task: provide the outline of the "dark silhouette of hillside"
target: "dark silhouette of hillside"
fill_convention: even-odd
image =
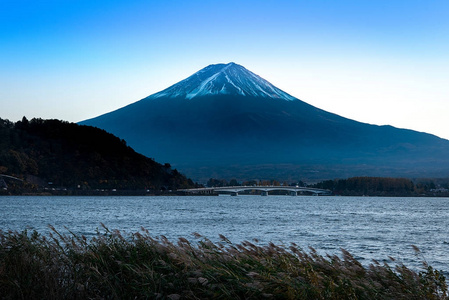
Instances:
[[[25,180],[26,189],[46,186],[79,190],[106,189],[129,190],[143,189],[154,190],[184,188],[194,186],[193,182],[168,164],[162,165],[147,157],[136,152],[123,141],[101,129],[58,120],[51,120],[33,119],[29,121],[24,117],[21,121],[14,123],[7,120],[0,119],[0,174],[17,177]]]

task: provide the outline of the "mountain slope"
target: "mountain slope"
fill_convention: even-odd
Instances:
[[[14,123],[0,119],[0,174],[9,175],[25,179],[31,177],[45,184],[51,182],[56,186],[69,188],[92,189],[102,188],[113,189],[159,189],[163,187],[174,188],[193,186],[193,183],[168,165],[162,165],[142,155],[137,153],[122,140],[104,131],[99,129],[56,120],[49,120],[33,119],[29,121],[24,118],[21,122]]]
[[[125,107],[82,123],[102,128],[124,139],[138,151],[161,161],[169,161],[198,180],[215,176],[220,177],[233,176],[246,179],[266,176],[280,178],[327,178],[331,176],[358,176],[362,175],[381,176],[416,176],[443,175],[449,168],[449,141],[428,134],[385,126],[378,126],[361,123],[321,110],[291,96],[239,65],[232,63],[208,66],[182,81],[164,90]]]

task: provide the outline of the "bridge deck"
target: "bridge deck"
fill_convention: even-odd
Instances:
[[[198,194],[224,193],[238,194],[238,193],[246,191],[251,191],[255,190],[260,191],[266,194],[271,191],[282,191],[291,192],[296,194],[299,192],[306,192],[319,195],[322,194],[322,195],[326,194],[327,195],[331,194],[331,191],[322,189],[302,187],[284,186],[231,186],[227,187],[213,187],[203,188],[187,189],[179,190],[191,194]]]

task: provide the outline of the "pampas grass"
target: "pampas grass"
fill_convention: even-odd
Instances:
[[[447,281],[441,273],[425,263],[421,272],[414,271],[401,264],[393,266],[375,261],[367,267],[362,266],[348,251],[341,249],[341,255],[319,255],[313,247],[305,251],[293,243],[288,246],[270,244],[262,246],[248,241],[233,245],[225,236],[220,235],[221,242],[215,243],[195,232],[195,238],[200,240],[193,243],[185,238],[180,238],[174,243],[163,236],[154,239],[143,227],[140,232],[126,235],[117,230],[110,230],[102,224],[104,230],[91,239],[71,233],[64,236],[51,226],[51,235],[44,236],[36,232],[0,232],[0,299],[7,299],[448,299]]]

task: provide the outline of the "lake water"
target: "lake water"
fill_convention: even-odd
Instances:
[[[223,234],[234,243],[256,239],[262,244],[269,242],[288,245],[293,241],[306,250],[309,245],[318,250],[320,254],[340,254],[340,247],[349,250],[361,263],[368,264],[373,259],[380,261],[387,260],[390,255],[407,266],[415,269],[419,267],[421,258],[416,256],[411,245],[415,245],[420,248],[426,261],[432,266],[449,274],[449,198],[396,198],[368,197],[266,196],[228,196],[106,197],[83,197],[5,196],[0,198],[0,229],[21,231],[25,229],[35,229],[44,234],[50,232],[48,224],[53,225],[59,232],[66,232],[65,227],[76,233],[92,237],[98,229],[102,230],[100,222],[104,223],[109,229],[117,229],[126,233],[138,232],[143,225],[155,237],[164,235],[174,242],[180,236],[195,242],[192,232],[197,232],[214,241],[219,241],[218,234]]]

